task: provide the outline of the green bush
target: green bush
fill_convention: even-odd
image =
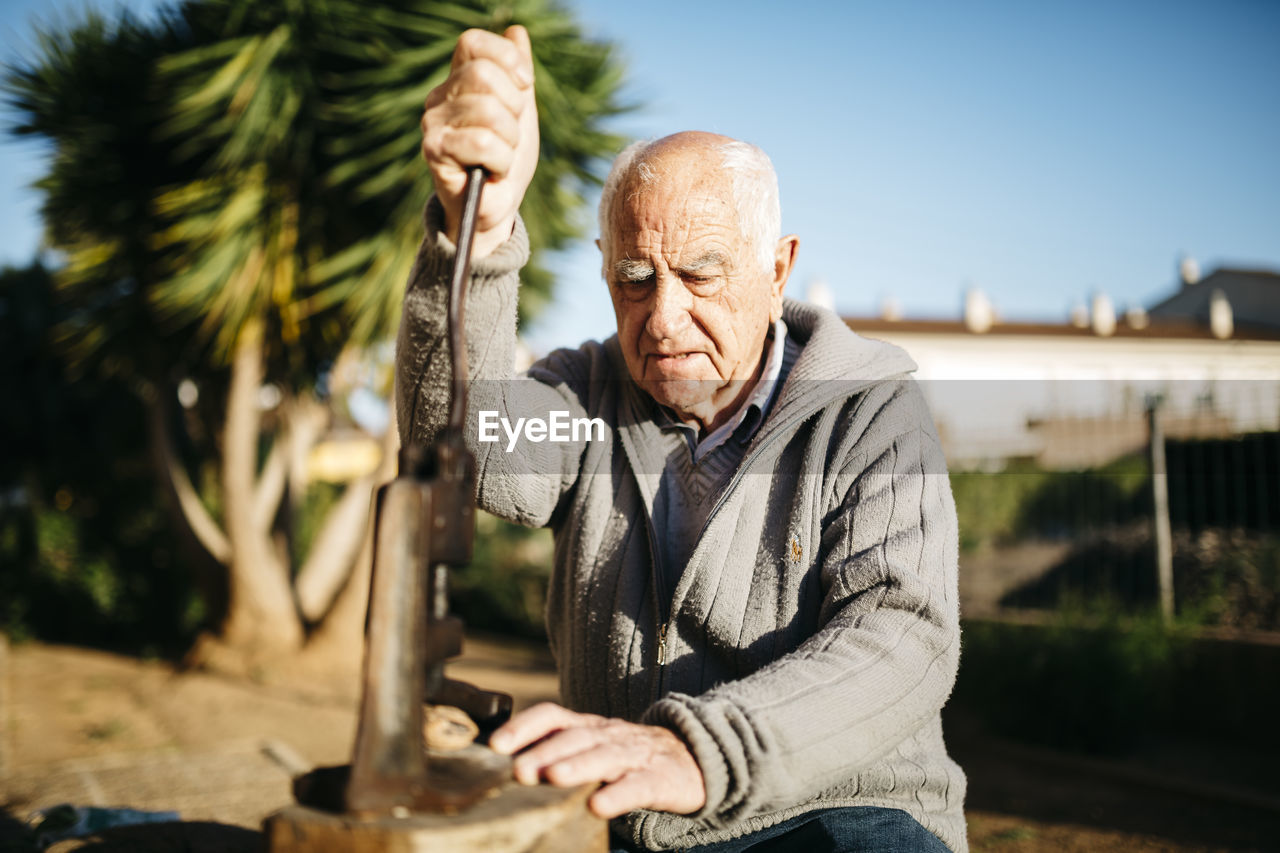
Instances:
[[[450,603],[454,612],[461,616],[468,627],[504,634],[537,638],[545,637],[544,610],[553,554],[552,536],[549,530],[523,528],[480,511],[477,516],[474,556],[470,565],[452,574]]]
[[[1078,602],[1045,626],[971,620],[964,625],[962,662],[949,710],[975,717],[993,734],[1045,746],[1106,755],[1122,754],[1151,741],[1188,740],[1232,744],[1250,749],[1280,749],[1280,731],[1273,723],[1280,718],[1280,646],[1198,637],[1195,625],[1183,620],[1168,626],[1153,612],[1130,618],[1104,601]]]
[[[1182,628],[1166,628],[1155,614],[1122,621],[1115,609],[1095,606],[1085,619],[1084,610],[1064,613],[1050,626],[1031,626],[992,622],[967,623],[961,669],[955,692],[955,702],[978,715],[991,730],[1005,736],[1034,743],[1098,753],[1120,753],[1150,735],[1154,729],[1167,727],[1177,710],[1174,688],[1178,672],[1188,665],[1187,631]]]
[[[1061,538],[1125,523],[1149,512],[1147,461],[1140,453],[1119,459],[1100,468],[1080,471],[1049,471],[1029,462],[1011,462],[1002,472],[962,471],[951,473],[951,483],[958,513],[961,549],[967,552],[1029,538]]]
[[[1280,535],[1273,533],[1257,534],[1238,529],[1230,530],[1207,529],[1195,534],[1180,530],[1174,537],[1174,578],[1179,614],[1200,624],[1255,630],[1280,631]]]
[[[0,432],[7,449],[0,457],[0,629],[13,637],[77,643],[147,653],[178,652],[188,644],[201,617],[189,573],[176,566],[178,550],[148,458],[144,409],[133,389],[122,380],[84,375],[72,370],[51,343],[48,331],[61,315],[46,270],[36,263],[25,269],[0,271],[0,362],[10,368],[0,373]]]

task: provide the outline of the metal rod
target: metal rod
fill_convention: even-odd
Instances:
[[[1155,547],[1158,597],[1161,615],[1165,622],[1171,622],[1175,614],[1175,601],[1173,583],[1171,526],[1169,514],[1165,439],[1162,421],[1161,403],[1157,400],[1150,404],[1148,410],[1149,440],[1149,452],[1153,501],[1153,530]]]
[[[468,369],[465,340],[465,304],[472,246],[478,216],[480,199],[485,179],[485,170],[477,165],[468,169],[450,289],[449,316],[449,338],[451,353],[453,390],[449,420],[449,429],[460,434],[466,425]]]

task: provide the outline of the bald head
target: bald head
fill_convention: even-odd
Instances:
[[[781,233],[780,209],[776,175],[768,156],[756,146],[717,134],[699,131],[685,131],[658,139],[633,143],[618,155],[605,182],[599,208],[601,247],[604,257],[609,258],[612,238],[610,216],[619,198],[630,198],[680,174],[685,182],[692,172],[701,181],[727,184],[734,201],[738,230],[750,245],[762,269],[766,271],[773,267],[775,249]]]

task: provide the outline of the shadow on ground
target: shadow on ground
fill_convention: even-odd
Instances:
[[[1146,530],[1142,526],[1131,525],[1126,528],[1109,532],[1081,542],[1067,553],[1060,562],[1042,575],[1025,583],[1003,596],[999,603],[1002,608],[1057,608],[1068,602],[1102,596],[1114,602],[1128,606],[1149,605],[1156,600],[1154,550]]]
[[[208,821],[193,821],[142,825],[107,829],[84,838],[61,841],[47,848],[50,853],[177,853],[266,853],[265,840],[261,833],[240,827]],[[38,850],[33,835],[24,823],[5,811],[0,811],[0,850],[4,853],[34,853]]]
[[[31,834],[25,823],[9,813],[8,808],[0,808],[0,853],[14,853],[35,849]]]
[[[968,776],[966,810],[1014,816],[1049,825],[1066,825],[1122,832],[1210,850],[1277,850],[1276,827],[1280,825],[1280,798],[1271,797],[1272,807],[1244,802],[1251,792],[1241,792],[1238,800],[1227,787],[1206,785],[1198,792],[1196,780],[1190,780],[1183,791],[1176,776],[1163,777],[1155,772],[1132,772],[1132,765],[1023,746],[992,735],[962,707],[948,708],[945,721],[949,751]]]

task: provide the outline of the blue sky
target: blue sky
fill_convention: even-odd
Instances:
[[[1006,318],[1059,319],[1098,289],[1110,293],[1119,307],[1153,303],[1174,287],[1176,260],[1187,252],[1207,271],[1221,264],[1280,269],[1280,40],[1280,4],[1268,0],[1205,2],[988,2],[762,3],[571,0],[589,34],[618,43],[629,70],[627,97],[645,106],[616,123],[620,132],[646,138],[692,127],[755,141],[771,155],[780,177],[784,230],[801,235],[801,251],[789,290],[798,296],[813,279],[825,279],[845,313],[875,314],[886,297],[896,300],[910,317],[956,317],[965,287],[982,287]],[[532,332],[538,350],[609,333],[613,322],[593,246],[588,241],[554,261],[561,278],[557,302]],[[7,141],[0,146],[0,262],[25,263],[38,243],[35,196],[21,187],[40,172],[37,149]],[[36,2],[6,2],[0,45],[11,58]]]

